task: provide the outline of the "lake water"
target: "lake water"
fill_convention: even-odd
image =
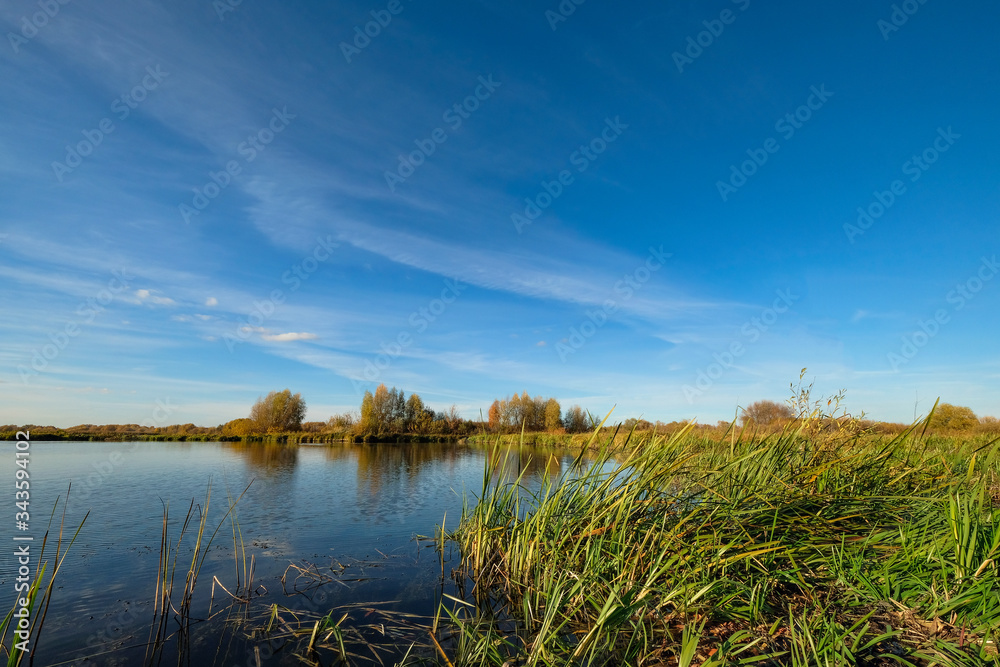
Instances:
[[[171,637],[162,651],[163,664],[223,665],[296,664],[305,641],[247,636],[263,623],[272,603],[296,612],[283,613],[284,630],[306,626],[335,609],[334,622],[347,612],[348,639],[365,637],[351,649],[368,657],[381,650],[388,665],[397,657],[392,646],[408,639],[406,614],[432,617],[444,593],[460,595],[450,575],[460,559],[451,545],[441,553],[432,540],[420,541],[417,536],[433,537],[443,521],[452,530],[460,517],[465,493],[472,504],[481,489],[487,450],[458,444],[292,446],[227,443],[30,443],[31,527],[26,534],[14,530],[14,485],[9,482],[3,531],[7,544],[0,552],[1,617],[9,608],[17,568],[10,534],[33,535],[32,550],[37,555],[54,504],[72,482],[65,525],[70,536],[88,511],[89,515],[61,570],[34,665],[143,665],[153,617],[164,508],[168,503],[170,540],[175,543],[192,500],[203,507],[210,481],[209,533],[219,524],[228,509],[227,490],[235,496],[251,484],[236,509],[248,556],[255,556],[255,597],[248,603],[233,603],[217,584],[210,612],[213,578],[233,592],[237,582],[232,529],[227,520],[215,538],[195,590],[191,615],[195,621],[178,649],[177,624],[172,619],[164,626]],[[538,480],[543,471],[554,477],[571,466],[573,454],[534,450],[513,452],[503,474]],[[14,442],[0,443],[0,479],[13,481],[15,470]],[[195,523],[182,541],[179,577],[184,578],[197,527]],[[290,564],[313,569],[322,579],[295,578],[294,569],[281,581]],[[51,554],[60,518],[57,514],[47,550]],[[334,653],[318,656],[328,665]]]

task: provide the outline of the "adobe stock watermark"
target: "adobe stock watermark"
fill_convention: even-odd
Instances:
[[[252,309],[246,318],[237,323],[234,332],[223,334],[223,341],[231,353],[235,351],[236,346],[249,340],[255,332],[259,332],[265,322],[269,320],[287,299],[285,290],[278,288],[271,291],[266,300],[254,301]],[[334,241],[332,236],[328,235],[324,238],[319,236],[312,251],[302,260],[291,267],[282,274],[281,279],[282,284],[287,285],[289,294],[297,292],[302,286],[332,255],[334,250],[340,247],[340,243]]]
[[[243,0],[213,0],[212,6],[220,20],[224,22],[225,20],[226,14],[234,12],[243,2]]]
[[[429,133],[429,138],[413,140],[417,149],[406,155],[398,155],[399,163],[395,171],[385,171],[384,176],[389,190],[394,193],[398,185],[404,183],[437,151],[437,147],[448,139],[448,132],[440,126]],[[490,99],[502,83],[494,81],[492,74],[478,77],[478,84],[471,95],[449,107],[442,115],[442,120],[450,127],[452,132],[459,130],[465,121],[480,108],[481,104]]]
[[[91,465],[93,472],[88,472],[87,476],[79,482],[80,495],[74,494],[78,500],[85,500],[102,487],[122,464],[128,454],[135,452],[140,447],[141,441],[132,442],[131,447],[112,451],[103,460],[95,462]],[[169,397],[165,399],[157,399],[147,419],[143,420],[139,426],[150,429],[167,425],[173,414],[177,411],[178,407],[172,403]]]
[[[64,162],[54,161],[51,166],[58,181],[62,183],[66,175],[71,173],[104,142],[105,138],[117,129],[114,121],[109,117],[104,117],[94,129],[82,130],[83,140],[74,145],[67,145]],[[160,86],[169,73],[162,70],[160,65],[146,67],[146,76],[129,91],[114,99],[110,106],[110,110],[121,121],[125,121],[138,106],[154,91]]]
[[[698,372],[694,385],[685,384],[682,389],[685,397],[689,404],[693,404],[694,400],[701,396],[730,370],[735,367],[736,361],[744,355],[750,346],[758,342],[763,335],[778,322],[780,316],[788,312],[800,298],[792,293],[790,289],[776,291],[776,297],[771,306],[766,308],[757,316],[752,317],[740,327],[741,338],[733,341],[724,352],[712,354],[714,361]]]
[[[68,4],[72,0],[40,0],[36,3],[42,10],[29,16],[22,16],[19,33],[8,32],[7,37],[15,55],[19,54],[20,47],[26,44],[37,35],[39,30],[47,26],[51,20],[60,12],[62,7]]]
[[[701,22],[706,29],[694,35],[687,38],[686,47],[683,52],[676,51],[671,55],[679,72],[683,75],[685,66],[692,64],[704,54],[705,50],[712,46],[723,34],[727,26],[732,25],[739,15],[732,10],[727,8],[720,13],[718,18]],[[741,12],[745,12],[751,4],[751,0],[730,0],[733,4],[737,5]]]
[[[767,163],[771,156],[780,150],[781,144],[776,138],[772,137],[764,141],[762,147],[757,149],[752,148],[745,151],[749,158],[741,163],[739,167],[731,164],[731,173],[728,182],[720,180],[715,184],[724,203],[742,187]],[[786,114],[775,123],[774,128],[786,142],[791,140],[804,125],[812,119],[814,113],[820,110],[834,94],[826,89],[825,83],[817,87],[813,85],[810,89],[811,93],[805,103],[792,112]]]
[[[935,311],[934,316],[926,321],[917,320],[918,329],[909,334],[903,336],[899,350],[888,354],[886,359],[893,371],[899,371],[900,367],[908,363],[940,333],[942,327],[951,321],[952,314],[959,312],[1000,272],[1000,264],[997,260],[997,256],[993,254],[992,258],[982,257],[980,266],[975,274],[948,292],[944,300],[951,305],[950,310],[942,308]]]
[[[390,0],[384,9],[369,12],[373,19],[362,26],[360,25],[354,27],[354,36],[351,42],[342,41],[339,46],[348,64],[352,63],[353,58],[358,55],[371,44],[373,39],[377,38],[391,23],[394,17],[402,13],[405,8],[401,0]]]
[[[880,31],[885,41],[888,41],[892,34],[899,31],[919,10],[929,0],[905,0],[900,4],[893,4],[891,13],[888,19],[880,19],[877,23],[877,27]]]
[[[526,204],[523,213],[513,213],[510,218],[518,234],[522,234],[525,227],[531,224],[538,218],[576,181],[572,170],[564,169],[551,181],[541,181],[538,193],[533,197],[524,198]],[[575,167],[577,173],[584,173],[624,132],[629,126],[621,122],[619,115],[613,120],[606,117],[604,126],[599,134],[588,143],[580,146],[570,155],[568,160],[571,166]]]
[[[555,10],[546,10],[544,15],[550,26],[554,33],[560,24],[568,20],[576,11],[578,7],[584,4],[587,0],[561,0]]]
[[[623,303],[627,302],[651,280],[653,274],[660,270],[674,254],[664,252],[662,244],[659,248],[649,247],[649,255],[646,260],[630,273],[623,276],[614,286],[614,293],[620,297],[620,301],[610,298],[604,301],[598,309],[586,311],[586,318],[577,325],[570,327],[568,336],[556,344],[555,349],[561,361],[565,364],[569,357],[583,348],[609,320],[613,314],[617,312]]]
[[[215,172],[209,172],[209,179],[203,186],[191,189],[195,192],[190,204],[183,203],[179,205],[180,215],[186,224],[190,224],[192,216],[197,216],[231,184],[234,178],[242,173],[243,167],[237,159],[226,162],[225,169]],[[244,160],[246,164],[251,164],[290,124],[298,116],[289,113],[286,105],[280,111],[273,107],[271,117],[264,127],[249,136],[236,147],[236,151]]]
[[[77,318],[69,320],[61,329],[50,333],[48,337],[50,341],[39,348],[34,349],[29,368],[22,364],[17,367],[22,383],[27,385],[30,379],[47,370],[50,363],[56,359],[82,331],[82,326],[93,323],[99,314],[104,312],[117,296],[126,291],[135,277],[124,268],[119,271],[112,271],[112,277],[103,289],[79,304],[75,311]]]
[[[468,286],[457,279],[446,279],[439,296],[433,299],[426,305],[412,312],[407,320],[409,327],[400,331],[390,343],[381,342],[380,352],[365,362],[364,369],[360,375],[362,380],[351,378],[355,391],[360,395],[365,391],[366,385],[361,382],[374,383],[381,377],[382,372],[388,369],[415,341],[415,335],[422,334],[447,311],[450,306],[458,299]]]
[[[896,179],[890,184],[888,189],[884,191],[874,190],[873,201],[866,206],[857,208],[858,216],[855,224],[845,223],[843,228],[849,242],[853,245],[857,236],[861,236],[874,225],[877,220],[881,219],[900,197],[908,192],[907,184],[901,179]],[[908,176],[911,183],[915,183],[962,137],[949,126],[946,130],[938,127],[938,135],[932,144],[920,153],[914,155],[901,166],[903,176]]]

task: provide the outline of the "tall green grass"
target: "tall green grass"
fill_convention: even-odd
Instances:
[[[176,640],[178,659],[190,661],[190,631],[192,623],[192,607],[198,579],[216,537],[226,521],[230,521],[233,537],[233,555],[236,572],[236,584],[233,592],[228,591],[217,578],[212,579],[237,603],[244,604],[253,596],[253,559],[248,567],[242,532],[235,514],[236,506],[249,489],[252,480],[237,498],[227,489],[228,509],[213,531],[209,533],[208,519],[211,500],[212,485],[210,480],[203,507],[192,500],[175,538],[170,531],[169,504],[164,502],[159,559],[153,604],[153,619],[150,626],[144,663],[150,665],[161,663],[168,640]],[[212,616],[215,585],[208,607],[208,617]],[[190,560],[185,568],[181,559]]]
[[[35,563],[35,572],[29,585],[28,591],[15,594],[15,604],[0,623],[0,654],[6,656],[7,667],[14,667],[25,662],[32,664],[56,586],[56,580],[66,556],[79,535],[90,513],[86,513],[70,539],[64,543],[64,529],[70,486],[63,506],[53,559],[55,564],[46,580],[46,575],[49,571],[46,552],[52,527],[52,523],[59,508],[60,498],[56,499]],[[18,619],[14,616],[20,606],[16,603],[21,597],[29,603],[24,608],[28,610],[30,617],[27,629],[19,628]],[[23,643],[30,648],[26,652],[18,646],[22,643],[14,633],[19,629],[28,633],[28,639]],[[10,634],[10,646],[5,642]]]
[[[474,583],[471,603],[449,607],[450,623],[442,624],[438,637],[452,649],[454,665],[883,665],[997,665],[994,635],[1000,624],[1000,533],[997,443],[933,439],[916,426],[890,439],[842,433],[806,436],[802,429],[766,436],[734,431],[720,441],[694,438],[688,429],[667,437],[632,438],[625,452],[604,447],[561,479],[545,478],[537,491],[529,490],[523,479],[505,480],[486,470],[479,504],[467,508],[453,537],[462,547],[465,576]]]

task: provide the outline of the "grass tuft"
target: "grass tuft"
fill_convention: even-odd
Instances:
[[[500,454],[489,458],[479,503],[465,508],[460,526],[451,536],[462,547],[464,576],[474,582],[469,606],[450,608],[440,633],[452,642],[454,665],[861,665],[996,665],[993,630],[1000,625],[1000,524],[997,513],[998,445],[928,437],[925,422],[890,437],[847,431],[824,435],[797,428],[770,435],[731,431],[720,441],[698,438],[689,427],[668,437],[628,433],[626,450],[591,439],[589,461],[581,455],[572,473],[559,479],[544,478],[539,489],[494,474],[506,464]]]

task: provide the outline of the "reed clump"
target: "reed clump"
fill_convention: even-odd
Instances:
[[[532,488],[521,478],[504,481],[488,464],[479,502],[465,509],[460,527],[450,536],[462,546],[463,568],[455,577],[473,584],[469,596],[450,605],[437,633],[453,665],[866,665],[997,665],[995,634],[1000,624],[1000,529],[997,441],[929,439],[924,423],[890,437],[862,433],[808,434],[800,428],[770,435],[732,432],[719,441],[696,438],[689,430],[632,440],[624,453],[605,446],[571,472]]]
[[[70,539],[65,540],[64,532],[68,501],[71,488],[70,484],[63,506],[53,559],[54,567],[49,571],[46,549],[61,499],[57,496],[35,563],[34,575],[30,575],[30,582],[18,580],[18,584],[12,587],[15,591],[15,603],[0,623],[0,655],[8,667],[15,667],[24,663],[33,664],[37,646],[54,593],[57,588],[56,580],[70,549],[74,544],[89,516],[89,510],[84,516]],[[27,611],[27,617],[15,615],[15,611]],[[18,604],[21,599],[28,604]]]
[[[144,665],[160,664],[170,639],[175,641],[179,664],[191,660],[191,628],[194,623],[211,619],[215,595],[215,585],[230,596],[232,603],[245,605],[255,595],[253,555],[248,563],[244,539],[236,514],[236,506],[249,489],[252,482],[236,497],[227,489],[228,509],[213,531],[208,523],[212,486],[210,480],[203,505],[198,505],[192,500],[175,536],[171,530],[169,504],[164,502],[159,559],[153,604],[153,616],[145,649]],[[228,519],[232,530],[234,563],[237,581],[230,592],[217,577],[213,577],[212,595],[209,601],[207,618],[196,618],[192,615],[195,592],[199,577],[216,537]]]

